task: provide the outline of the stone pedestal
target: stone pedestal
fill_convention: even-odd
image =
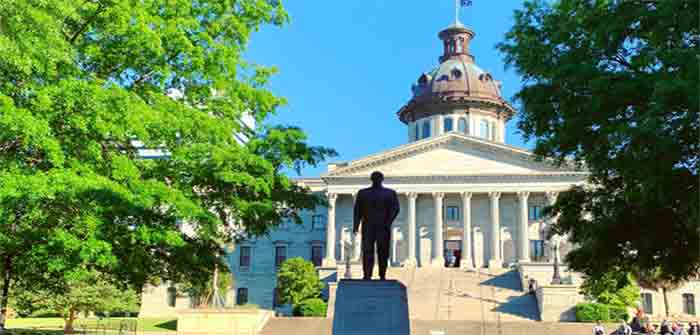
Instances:
[[[334,308],[333,335],[410,335],[410,326],[407,293],[404,285],[395,280],[380,281],[348,280],[341,280],[338,284]]]

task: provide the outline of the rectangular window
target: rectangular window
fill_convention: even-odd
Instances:
[[[282,264],[286,259],[286,246],[276,246],[275,249],[275,263],[276,267],[280,267]]]
[[[324,230],[325,227],[324,222],[324,216],[322,215],[313,215],[312,218],[312,229],[315,230]]]
[[[240,249],[240,267],[246,268],[250,266],[251,247],[247,246],[242,246]]]
[[[248,289],[246,288],[238,288],[237,291],[236,300],[236,304],[239,305],[244,305],[248,303]]]
[[[648,293],[642,293],[641,296],[643,310],[644,310],[645,314],[653,314],[653,301],[652,294]]]
[[[322,251],[322,246],[318,245],[314,245],[313,247],[312,245],[311,255],[311,259],[314,265],[317,266],[321,266],[322,262],[322,256],[323,258]]]
[[[489,129],[488,123],[486,120],[482,120],[480,124],[480,136],[485,139],[487,139],[489,138],[489,134],[488,133]]]
[[[539,206],[530,206],[529,209],[529,220],[539,220],[541,217],[541,207]]]
[[[446,219],[449,221],[457,221],[460,219],[459,214],[459,207],[455,206],[448,206],[446,209]]]
[[[545,261],[544,252],[544,240],[530,240],[530,257],[532,261],[536,262],[540,262]]]
[[[695,315],[695,311],[694,296],[693,294],[689,294],[685,293],[687,294],[683,294],[683,313],[686,314],[691,315]]]

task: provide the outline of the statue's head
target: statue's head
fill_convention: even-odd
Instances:
[[[379,185],[383,182],[384,178],[383,174],[381,172],[377,171],[376,171],[372,173],[370,177],[373,184],[374,185]]]

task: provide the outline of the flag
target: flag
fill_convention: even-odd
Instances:
[[[461,0],[461,6],[466,7],[467,7],[471,6],[473,1],[471,0]]]

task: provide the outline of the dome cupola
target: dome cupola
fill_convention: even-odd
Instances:
[[[504,143],[505,124],[515,113],[515,109],[503,99],[501,93],[501,83],[476,65],[475,58],[470,51],[470,42],[475,36],[474,31],[457,22],[439,33],[439,37],[443,44],[443,53],[439,58],[439,64],[433,69],[420,75],[412,86],[412,99],[398,111],[399,120],[409,126],[409,142],[443,134],[450,131],[456,131],[467,135],[480,137],[489,140]]]

